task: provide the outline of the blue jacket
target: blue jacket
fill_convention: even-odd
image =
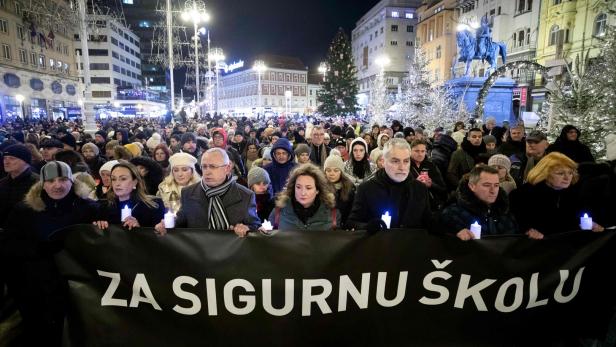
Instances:
[[[273,159],[272,163],[268,164],[264,168],[269,174],[274,195],[283,190],[290,173],[296,165],[294,161],[294,153],[292,149],[292,146],[288,139],[284,138],[279,138],[272,147],[271,154]],[[288,152],[289,155],[286,163],[281,164],[276,161],[274,154],[277,149],[282,149]]]

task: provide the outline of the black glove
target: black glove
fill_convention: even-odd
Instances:
[[[366,226],[367,233],[371,235],[374,234],[379,231],[386,230],[387,226],[383,220],[376,218],[375,219],[369,220]]]

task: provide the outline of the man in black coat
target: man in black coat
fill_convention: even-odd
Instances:
[[[486,122],[482,127],[483,135],[491,135],[495,137],[496,141],[497,147],[501,145],[503,137],[506,131],[506,129],[502,127],[497,126],[496,123],[496,119],[493,117],[488,117],[486,118]]]
[[[313,127],[311,134],[310,155],[311,162],[320,167],[323,168],[326,158],[328,157],[331,150],[324,142],[325,140],[325,132],[324,128],[320,124]]]
[[[508,157],[510,157],[514,155],[519,158],[522,158],[526,150],[526,143],[524,139],[525,129],[523,124],[519,124],[509,129],[508,132],[507,140],[502,143],[497,149],[498,153],[502,154]]]
[[[29,150],[26,146],[19,144],[8,146],[3,152],[3,163],[7,176],[0,181],[0,217],[0,227],[4,226],[11,211],[24,197],[28,191],[39,179],[38,175],[31,170],[31,154]]]
[[[387,212],[391,217],[391,228],[417,228],[428,229],[431,221],[431,213],[428,190],[425,185],[419,182],[410,175],[411,157],[411,150],[409,144],[403,139],[391,139],[384,147],[384,169],[378,170],[372,178],[360,184],[357,190],[352,209],[347,223],[351,228],[360,229],[365,229],[381,220],[381,216]]]
[[[426,157],[428,143],[424,140],[414,140],[411,144],[411,176],[423,184],[428,188],[430,196],[431,208],[434,210],[440,209],[440,206],[445,202],[447,195],[447,188],[441,173],[437,166],[432,161]]]

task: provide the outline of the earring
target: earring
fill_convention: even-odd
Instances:
[[[134,186],[133,189],[134,191],[136,188],[136,186]]]

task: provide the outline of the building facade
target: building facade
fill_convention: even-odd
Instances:
[[[452,77],[452,66],[457,56],[456,33],[458,23],[458,12],[456,9],[456,0],[444,0],[440,1],[424,1],[418,10],[419,14],[418,33],[418,41],[429,62],[428,69],[431,73],[431,78],[434,84],[440,84]]]
[[[66,117],[79,114],[79,82],[75,57],[75,44],[73,37],[75,30],[69,23],[44,19],[30,14],[22,5],[22,1],[4,0],[0,2],[0,78],[0,114],[2,118],[9,117]],[[71,11],[66,2],[57,0],[57,6],[64,6],[67,13]]]
[[[308,70],[298,58],[270,55],[263,55],[254,60],[263,60],[268,69],[261,76],[261,104],[259,105],[258,73],[252,69],[252,63],[243,69],[220,76],[219,105],[220,112],[240,116],[248,116],[256,114],[261,108],[265,112],[284,113],[288,112],[301,114],[308,112],[309,105]]]
[[[357,68],[357,76],[359,89],[358,102],[363,108],[368,104],[371,86],[377,74],[381,72],[381,67],[375,62],[380,56],[389,58],[389,64],[383,67],[389,91],[393,94],[398,90],[404,79],[408,74],[408,66],[414,55],[416,26],[418,22],[417,9],[422,2],[417,0],[382,0],[371,9],[357,22],[352,34],[352,49],[354,62]]]
[[[323,75],[319,74],[308,74],[308,83],[307,90],[308,88],[307,98],[307,102],[306,113],[310,114],[318,111],[318,107],[322,104],[318,100],[318,94],[322,88],[323,79]]]

